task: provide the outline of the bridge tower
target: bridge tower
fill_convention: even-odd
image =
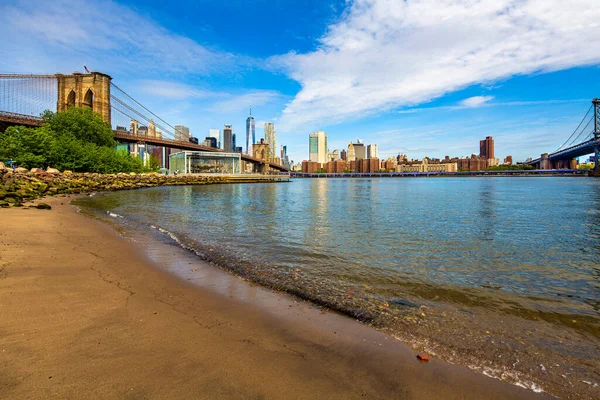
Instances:
[[[594,109],[594,137],[597,142],[600,137],[600,99],[594,98],[592,101]],[[595,169],[598,169],[600,167],[599,158],[600,150],[597,144],[594,149],[595,157]]]
[[[106,122],[111,123],[111,117],[110,88],[112,78],[108,75],[97,72],[93,72],[88,74],[74,73],[70,75],[56,74],[58,89],[57,112],[62,112],[71,107],[87,107],[100,114]]]

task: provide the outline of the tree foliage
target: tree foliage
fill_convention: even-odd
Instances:
[[[89,109],[70,108],[66,111],[58,114],[47,111],[43,115],[44,125],[39,128],[31,128],[20,126],[9,127],[4,134],[0,134],[0,160],[14,159],[20,167],[31,168],[35,167],[44,168],[50,167],[77,172],[115,173],[120,172],[141,172],[151,170],[157,170],[158,160],[151,160],[150,166],[146,168],[140,159],[132,156],[126,151],[114,149],[116,144],[110,125],[103,121],[102,117]]]

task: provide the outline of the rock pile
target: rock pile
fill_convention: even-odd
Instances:
[[[141,174],[129,173],[109,174],[61,172],[52,168],[47,171],[35,168],[30,171],[23,168],[16,168],[14,172],[0,162],[0,207],[21,206],[23,202],[49,195],[86,193],[98,191],[106,191],[123,190],[168,185],[200,185],[226,182],[225,177],[212,177],[188,175],[168,176],[156,173]]]

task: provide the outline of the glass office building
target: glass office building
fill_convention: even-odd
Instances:
[[[205,174],[209,173],[220,174],[241,174],[241,155],[237,153],[209,152],[197,151],[183,151],[170,155],[169,173],[174,174],[176,170],[182,174]]]

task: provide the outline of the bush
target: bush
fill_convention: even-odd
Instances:
[[[139,172],[155,170],[158,163],[154,160],[148,169],[144,167],[141,159],[131,156],[128,152],[114,149],[116,145],[110,125],[102,120],[101,116],[88,109],[72,108],[64,112],[56,114],[48,111],[43,114],[45,125],[39,128],[31,128],[20,126],[9,127],[4,134],[0,135],[0,160],[13,159],[19,165],[26,168],[40,167],[45,168],[49,166],[62,170],[71,170],[75,172],[93,172],[106,173],[129,172]]]

